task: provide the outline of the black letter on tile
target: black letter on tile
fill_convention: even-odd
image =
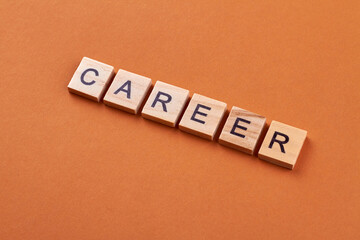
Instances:
[[[127,80],[121,87],[114,92],[114,94],[118,94],[121,91],[125,92],[126,94],[127,92],[127,98],[130,99],[131,91],[131,81],[129,80]],[[127,87],[127,89],[124,88]]]
[[[84,79],[84,78],[86,74],[86,73],[91,71],[95,73],[95,76],[99,76],[99,72],[96,69],[91,68],[87,69],[82,73],[80,78],[82,83],[86,85],[91,85],[95,83],[97,81],[93,80],[90,82],[86,82]]]
[[[246,122],[244,123],[250,124],[251,122],[247,120],[237,117],[235,122],[230,132],[231,134],[236,135],[243,138],[245,137],[245,135],[235,132],[236,128],[239,128],[246,131],[247,129],[246,127],[239,125],[238,126],[239,121]]]
[[[208,114],[199,111],[199,108],[203,108],[207,110],[211,110],[211,108],[207,106],[201,104],[197,104],[196,108],[195,109],[195,110],[192,115],[191,120],[198,122],[202,124],[205,124],[205,121],[195,118],[195,115],[198,114],[206,117],[207,115]]]
[[[151,106],[152,107],[154,108],[157,102],[161,102],[162,104],[163,109],[166,113],[167,112],[166,103],[169,103],[172,99],[171,95],[168,94],[163,92],[159,91],[156,96],[154,101]],[[167,97],[167,100],[161,100],[160,97],[162,95]]]
[[[285,153],[285,150],[283,145],[287,143],[288,143],[289,139],[290,138],[286,135],[282,133],[275,131],[271,141],[269,145],[269,148],[272,148],[274,142],[276,142],[280,145],[281,151],[281,152]],[[282,141],[276,139],[277,135],[279,135],[285,138],[285,139],[286,140]]]

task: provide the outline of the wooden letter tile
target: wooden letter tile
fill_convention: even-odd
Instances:
[[[266,118],[257,114],[248,111],[234,106],[231,111],[228,117],[221,134],[219,138],[219,143],[226,146],[242,151],[249,154],[253,155],[256,146],[261,133],[265,125]]]
[[[114,69],[112,66],[84,57],[81,62],[74,74],[68,86],[69,92],[74,93],[79,95],[90,99],[99,102],[101,98],[105,92],[106,88],[114,74]]]
[[[211,140],[213,139],[222,118],[226,110],[227,104],[204,96],[195,93],[192,98],[180,122],[179,126],[180,130]]]
[[[270,162],[286,168],[293,169],[301,150],[307,134],[307,131],[296,128],[276,121],[272,121],[268,131],[262,144],[258,154],[259,158]]]
[[[104,98],[103,102],[107,105],[113,107],[135,114],[137,114],[138,110],[144,99],[151,85],[151,79],[146,77],[123,70],[119,70],[114,79],[111,85]]]
[[[157,81],[142,111],[142,115],[144,118],[159,122],[163,124],[168,126],[175,127],[176,124],[189,96],[189,91],[185,89],[178,87],[159,81]]]

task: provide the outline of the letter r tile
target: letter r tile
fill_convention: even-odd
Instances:
[[[114,68],[111,66],[94,60],[86,57],[83,58],[75,72],[68,86],[69,92],[74,93],[98,102],[100,101],[110,81],[114,74]]]
[[[123,70],[119,70],[116,75],[111,85],[104,98],[103,102],[107,105],[113,107],[135,114],[137,113],[151,85],[151,79],[140,75]]]
[[[174,128],[176,124],[189,96],[189,91],[185,89],[175,86],[159,81],[157,81],[142,111],[142,116],[147,119],[155,121]]]
[[[213,140],[215,134],[218,128],[222,118],[226,110],[227,104],[204,96],[195,93],[192,98],[180,122],[179,127],[180,130],[202,137],[206,139]]]
[[[268,131],[263,142],[259,151],[258,156],[261,159],[286,168],[293,169],[295,165],[307,135],[307,131],[284,124],[276,121],[272,121]]]
[[[239,150],[252,155],[254,154],[254,150],[256,146],[261,133],[265,125],[266,118],[257,114],[248,111],[234,106],[231,111],[227,119],[221,134],[219,138],[219,143],[226,146]]]

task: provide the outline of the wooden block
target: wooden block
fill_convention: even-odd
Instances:
[[[142,116],[147,119],[153,120],[163,124],[174,128],[176,124],[189,96],[189,91],[185,89],[178,87],[159,81],[157,81],[142,111]]]
[[[86,57],[84,57],[75,72],[68,86],[69,92],[74,93],[98,102],[100,101],[108,85],[114,74],[114,68],[111,66],[94,60]]]
[[[296,128],[276,121],[272,121],[268,131],[262,144],[258,154],[259,158],[270,162],[286,168],[293,169],[301,150],[307,134],[307,131]]]
[[[114,79],[111,85],[104,98],[103,102],[107,105],[113,107],[135,114],[137,113],[151,85],[151,79],[146,77],[123,70],[119,70]]]
[[[266,118],[257,114],[248,111],[234,106],[231,111],[229,115],[219,138],[219,143],[226,146],[239,150],[252,155],[254,154],[254,150],[256,146],[261,133],[265,125]]]
[[[192,98],[180,122],[179,126],[180,130],[211,140],[213,139],[222,118],[226,110],[227,104],[204,96],[195,93]]]

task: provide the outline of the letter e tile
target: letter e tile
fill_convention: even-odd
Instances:
[[[227,119],[221,134],[219,138],[219,143],[226,146],[239,150],[252,155],[254,154],[254,150],[256,146],[261,133],[265,125],[266,119],[265,117],[234,106],[231,111]]]
[[[179,127],[180,130],[202,137],[209,140],[213,140],[215,134],[218,128],[222,118],[226,110],[227,104],[195,93],[192,98],[180,122]]]

